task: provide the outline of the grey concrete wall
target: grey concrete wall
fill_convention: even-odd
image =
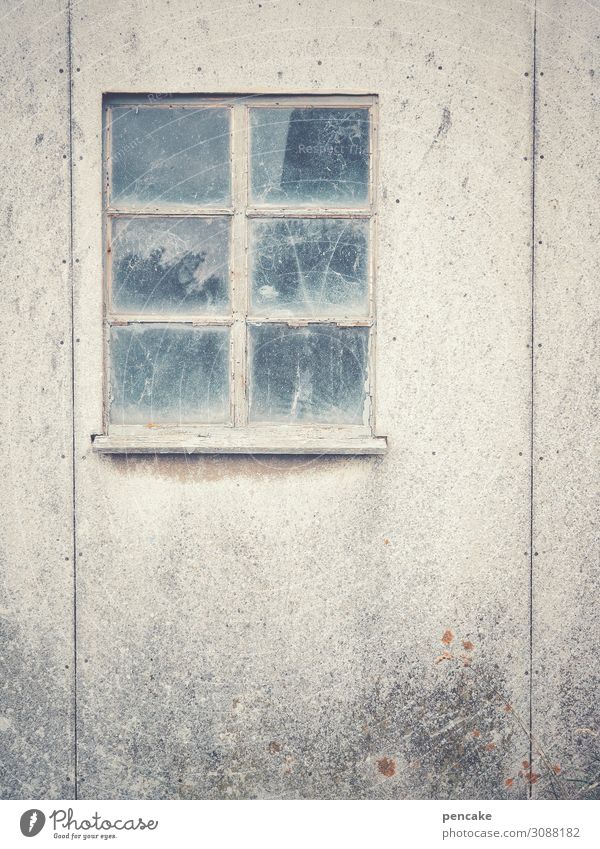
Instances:
[[[73,793],[73,599],[71,337],[71,296],[69,278],[69,143],[67,30],[63,2],[44,2],[44,16],[37,17],[32,3],[4,3],[0,9],[0,24],[4,35],[0,75],[2,127],[0,138],[0,203],[1,359],[0,451],[2,518],[0,525],[0,797],[64,797]]]
[[[544,761],[560,770],[560,793],[567,796],[600,797],[600,728],[597,698],[600,691],[598,648],[600,595],[598,522],[600,481],[599,452],[600,327],[598,194],[600,115],[600,9],[592,4],[542,0],[538,8],[539,89],[537,119],[535,325],[535,460],[534,535],[535,543],[534,594],[534,736],[544,755],[538,772],[544,772]],[[550,796],[549,785],[541,785],[535,795]]]
[[[23,479],[16,491],[24,506],[8,533],[10,618],[16,630],[13,700],[28,701],[27,657],[35,656],[37,674],[53,683],[20,712],[21,729],[2,729],[20,785],[6,784],[5,795],[69,795],[68,765],[73,747],[72,615],[74,598],[68,544],[73,530],[77,549],[77,784],[80,798],[400,797],[525,798],[532,787],[540,795],[566,795],[569,785],[553,772],[587,768],[594,758],[571,732],[581,717],[593,731],[593,625],[579,626],[581,655],[573,666],[570,637],[593,586],[593,506],[598,503],[594,471],[579,461],[592,453],[592,392],[598,352],[593,350],[593,193],[593,134],[589,12],[578,2],[540,4],[536,23],[531,3],[456,0],[432,7],[385,0],[323,4],[314,0],[257,3],[139,2],[85,0],[66,12],[46,1],[42,13],[58,30],[49,32],[26,5],[20,12],[27,37],[14,74],[52,65],[71,25],[72,155],[69,159],[68,80],[44,73],[48,88],[27,89],[28,104],[43,94],[55,141],[50,162],[33,166],[20,181],[48,202],[24,213],[23,258],[30,274],[22,298],[53,303],[9,361],[13,404],[24,408],[29,426],[9,415],[11,457]],[[92,453],[89,434],[101,430],[102,369],[101,96],[103,91],[328,91],[338,89],[380,93],[380,127],[377,414],[391,447],[385,458],[112,458]],[[32,362],[42,376],[50,367],[50,336],[64,326],[52,398],[40,411],[34,380],[21,387]],[[69,223],[69,163],[72,175],[75,404],[70,405],[70,362]],[[541,240],[532,277],[533,82],[538,86],[538,144],[539,168],[534,235]],[[47,776],[28,772],[33,757],[18,735],[35,735],[38,726],[56,733],[35,743],[48,764]],[[40,121],[15,102],[9,111],[28,127]],[[71,412],[75,422],[75,475],[70,475]],[[553,462],[536,461],[532,512],[531,449]],[[588,140],[569,121],[573,100]],[[32,584],[41,587],[48,609],[32,602]],[[537,329],[532,394],[532,305]],[[40,284],[55,262],[61,282]],[[7,498],[15,500],[15,481],[6,475]],[[567,298],[563,278],[570,278],[577,294]],[[563,18],[563,33],[553,31],[552,17]],[[57,515],[46,505],[52,491]]]

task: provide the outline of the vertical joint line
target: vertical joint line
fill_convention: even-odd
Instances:
[[[530,329],[530,359],[531,365],[530,382],[531,404],[530,429],[530,513],[529,570],[529,758],[530,770],[533,770],[533,697],[534,693],[533,676],[533,613],[534,537],[534,447],[535,357],[534,339],[535,335],[535,274],[536,252],[536,170],[537,144],[537,0],[534,0],[533,33],[533,56],[532,115],[531,166],[531,306]],[[532,783],[528,785],[528,797],[532,799]]]
[[[73,168],[73,103],[72,92],[73,84],[72,61],[72,0],[67,1],[67,75],[68,97],[68,136],[69,232],[68,238],[69,252],[68,264],[70,289],[71,359],[71,433],[72,463],[71,467],[72,523],[72,574],[73,596],[73,756],[74,799],[78,800],[78,726],[77,679],[78,667],[77,644],[77,559],[76,536],[76,474],[75,403],[75,333],[74,310],[74,265]]]

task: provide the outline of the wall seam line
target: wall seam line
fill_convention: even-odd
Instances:
[[[72,566],[73,604],[73,742],[74,798],[78,800],[78,679],[77,612],[77,558],[76,535],[76,451],[75,424],[75,359],[74,284],[74,221],[73,212],[74,208],[73,195],[73,127],[72,90],[73,84],[72,61],[72,0],[67,0],[67,63],[68,109],[69,185],[69,275],[71,295],[70,310],[71,336],[71,415],[72,453]]]
[[[530,283],[531,305],[530,328],[530,386],[531,402],[530,425],[530,463],[529,570],[529,763],[530,775],[533,775],[533,621],[534,528],[534,502],[535,482],[534,478],[535,416],[534,403],[535,381],[535,351],[534,347],[535,329],[535,276],[536,254],[536,170],[537,144],[537,0],[534,0],[533,29],[533,74],[532,97],[531,184],[531,279]],[[528,784],[528,799],[533,798],[533,788],[531,780]]]

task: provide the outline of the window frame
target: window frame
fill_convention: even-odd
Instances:
[[[103,434],[92,437],[95,450],[106,453],[278,453],[385,454],[386,438],[375,436],[376,254],[378,96],[373,94],[258,94],[196,95],[106,94],[103,98],[103,339]],[[230,109],[230,170],[231,206],[193,207],[169,203],[168,208],[111,204],[111,110],[119,106],[136,106],[164,110],[182,106]],[[229,326],[230,422],[219,424],[192,424],[154,423],[129,425],[110,422],[110,336],[112,326],[171,324],[199,327]],[[370,114],[368,202],[362,207],[250,204],[250,164],[252,160],[250,129],[250,108],[263,106],[269,108],[366,108]],[[366,399],[368,410],[363,424],[326,424],[266,423],[249,421],[248,352],[251,325],[276,324],[294,328],[318,324],[339,327],[369,327]],[[368,221],[368,317],[338,316],[293,316],[275,313],[257,316],[250,315],[249,232],[253,219],[358,219]],[[112,311],[112,221],[129,217],[166,218],[230,218],[229,275],[230,297],[229,314],[139,313]]]

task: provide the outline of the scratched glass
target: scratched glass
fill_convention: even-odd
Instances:
[[[115,326],[111,327],[111,421],[116,424],[139,424],[168,423],[176,424],[224,422],[229,421],[229,329],[225,327],[195,327],[164,325],[148,325]]]
[[[111,110],[110,135],[112,171],[111,178],[111,204],[115,206],[156,206],[166,208],[173,205],[209,206],[228,206],[230,202],[230,109],[214,107],[153,106],[116,107]]]
[[[369,195],[369,110],[364,108],[347,109],[337,108],[257,108],[250,109],[251,159],[251,201],[257,204],[292,205],[316,205],[354,207],[367,205]]]
[[[365,408],[368,362],[368,327],[342,328],[330,325],[314,325],[302,328],[293,328],[277,324],[264,324],[249,327],[250,398],[249,417],[252,422],[283,422],[303,424],[363,424]]]
[[[229,304],[229,256],[230,218],[120,217],[113,220],[111,246],[112,268],[112,307],[114,311],[128,313],[159,313],[163,312],[197,314],[227,313]]]
[[[256,315],[284,314],[302,316],[366,316],[369,311],[368,288],[368,221],[347,219],[271,219],[251,221],[249,261],[252,312]]]

